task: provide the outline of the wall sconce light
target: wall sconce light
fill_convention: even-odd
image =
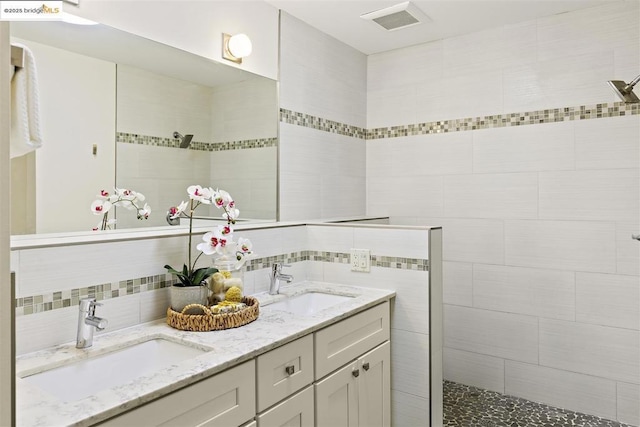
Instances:
[[[250,55],[252,51],[252,42],[246,34],[237,34],[232,36],[223,32],[223,50],[222,57],[227,60],[240,64],[242,63],[242,58]]]

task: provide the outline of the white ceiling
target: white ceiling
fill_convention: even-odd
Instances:
[[[512,24],[579,9],[591,7],[618,0],[415,0],[411,2],[425,13],[432,21],[394,31],[387,31],[373,22],[362,19],[360,15],[404,2],[401,0],[265,0],[270,4],[366,54],[371,54],[474,32],[507,24]]]

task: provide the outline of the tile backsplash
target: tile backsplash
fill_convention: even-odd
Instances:
[[[128,279],[115,282],[50,292],[43,294],[21,297],[15,299],[16,316],[30,315],[70,307],[76,307],[82,298],[95,298],[99,301],[171,287],[177,280],[172,274],[162,274]],[[261,258],[256,258],[249,261],[246,266],[246,272],[253,272],[269,268],[274,262],[289,264],[305,261],[311,261],[346,264],[350,263],[350,253],[318,251],[302,251]],[[371,254],[371,266],[375,267],[421,271],[428,271],[428,266],[427,258],[423,259],[376,255]]]

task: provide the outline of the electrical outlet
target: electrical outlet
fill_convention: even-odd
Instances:
[[[371,257],[369,249],[353,249],[352,247],[350,257],[351,271],[366,272],[370,272]]]

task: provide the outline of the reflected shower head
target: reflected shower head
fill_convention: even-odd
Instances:
[[[623,102],[630,103],[635,103],[640,102],[640,100],[633,92],[633,88],[640,80],[640,75],[637,77],[628,84],[623,81],[617,80],[612,80],[608,81],[609,84],[613,89],[618,96]]]
[[[190,145],[193,135],[192,134],[182,135],[179,132],[175,131],[172,136],[176,139],[181,139],[180,143],[179,148],[188,148]]]

